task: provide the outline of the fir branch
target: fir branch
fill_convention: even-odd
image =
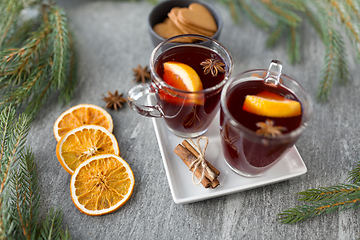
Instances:
[[[61,227],[62,220],[63,216],[61,211],[51,209],[49,213],[46,218],[46,220],[43,225],[41,231],[41,236],[44,240],[61,239],[71,239],[67,229],[64,232]]]
[[[23,114],[19,116],[17,121],[12,125],[14,125],[11,132],[9,134],[5,149],[4,150],[4,154],[5,158],[2,159],[2,163],[6,166],[4,171],[3,174],[3,179],[0,190],[0,195],[3,190],[7,182],[7,175],[10,167],[17,159],[17,155],[23,150],[26,139],[30,126],[30,118]],[[3,111],[7,112],[9,108],[5,108]],[[8,111],[10,111],[14,111],[12,109]]]
[[[357,56],[360,62],[360,46],[359,48],[360,42],[360,37],[359,30],[354,24],[351,18],[350,19],[350,14],[344,12],[344,6],[340,3],[337,1],[331,0],[329,1],[336,14],[340,17],[342,23],[349,32],[350,38],[351,39],[353,40],[355,49],[357,50]]]
[[[239,21],[240,23],[240,16],[236,13],[239,11],[238,2],[235,0],[229,0],[228,4],[230,12],[231,15],[234,21],[238,23]]]
[[[11,223],[10,218],[11,208],[10,211],[7,205],[11,201],[7,193],[9,192],[6,189],[8,185],[7,183],[13,179],[8,177],[10,166],[13,166],[15,162],[18,158],[18,154],[20,154],[23,150],[30,123],[28,117],[24,115],[20,115],[15,122],[15,109],[11,106],[10,106],[3,109],[0,114],[1,129],[0,130],[1,135],[1,139],[5,141],[2,144],[2,153],[1,164],[2,168],[1,177],[2,183],[1,181],[0,195],[1,223],[0,227],[2,231],[0,231],[4,234],[10,230],[3,227],[11,228],[9,227],[14,225]]]
[[[12,220],[17,222],[15,223],[19,226],[18,230],[18,234],[24,239],[29,239],[36,233],[37,223],[37,213],[39,206],[39,190],[37,184],[37,180],[38,176],[36,170],[35,162],[33,153],[29,149],[20,153],[19,159],[15,167],[12,168],[14,172],[11,177],[12,185],[9,189],[13,191],[11,194],[14,198],[8,200],[13,203],[12,211]]]
[[[51,224],[50,226],[48,222],[38,223],[38,215],[39,201],[40,197],[37,182],[38,175],[37,174],[34,156],[30,149],[25,150],[24,146],[29,129],[30,123],[30,117],[22,113],[15,119],[15,108],[11,106],[3,109],[0,113],[0,135],[2,150],[1,164],[6,167],[2,173],[2,182],[0,192],[0,237],[6,237],[10,239],[40,239],[39,233],[49,233],[46,239],[70,239],[69,233],[60,229],[62,217],[58,210],[49,213]]]
[[[0,112],[0,139],[1,137],[0,144],[1,151],[0,154],[0,159],[1,163],[5,162],[5,154],[7,149],[7,145],[9,141],[10,135],[12,132],[13,127],[13,123],[15,116],[15,109],[10,106],[9,107],[2,109],[4,110]],[[4,171],[3,167],[5,166],[2,163],[1,173],[2,175]],[[5,177],[1,175],[1,180]]]
[[[22,48],[8,49],[4,51],[0,59],[0,88],[4,88],[11,83],[14,85],[22,83],[27,78],[32,67],[35,64],[39,61],[40,56],[44,54],[44,50],[47,44],[48,38],[48,34],[50,33],[50,29],[46,26],[42,25],[37,31],[33,33],[31,37],[27,40],[25,44]]]
[[[299,30],[295,27],[290,27],[290,35],[288,39],[288,51],[289,59],[290,63],[294,64],[299,62],[301,57],[300,56],[300,37],[298,31]]]
[[[76,80],[77,80],[75,75],[77,66],[76,62],[77,59],[76,52],[74,48],[74,41],[71,33],[70,30],[68,34],[69,36],[69,42],[70,52],[69,65],[68,76],[60,93],[59,99],[64,101],[66,105],[68,103],[69,103],[73,95],[74,90],[77,82]]]
[[[354,169],[350,171],[349,176],[347,180],[350,182],[354,183],[355,184],[359,184],[360,182],[360,160]]]
[[[351,14],[352,18],[354,18],[358,21],[360,21],[360,8],[358,4],[360,3],[358,2],[354,2],[351,0],[345,0],[345,7],[349,10],[347,11]]]
[[[334,28],[333,21],[333,16],[331,16],[331,6],[327,5],[323,5],[322,2],[314,1],[320,14],[322,17],[323,34],[324,38],[324,43],[326,50],[323,66],[317,93],[317,99],[324,102],[328,99],[330,92],[332,88],[333,80],[338,76],[345,77],[347,78],[347,66],[343,64],[346,63],[345,55],[344,51],[345,49],[344,42],[340,33]],[[346,82],[348,79],[344,79],[341,81]]]
[[[60,90],[59,100],[68,103],[72,97],[76,82],[76,74],[75,55],[73,45],[73,41],[68,30],[67,21],[65,13],[61,8],[54,6],[42,5],[41,18],[42,23],[31,35],[20,48],[9,48],[0,53],[0,109],[11,104],[19,109],[25,104],[24,112],[33,119],[53,91]]]
[[[233,4],[228,4],[231,13],[233,16],[235,11],[238,16],[244,11],[252,20],[251,12],[263,12],[263,9],[251,10],[256,3],[261,3],[269,13],[271,13],[275,19],[276,26],[271,27],[272,31],[266,42],[267,47],[273,47],[278,41],[282,34],[288,34],[288,54],[290,62],[294,64],[300,61],[300,35],[299,28],[303,21],[301,16],[306,17],[314,28],[324,44],[326,52],[324,59],[318,86],[317,100],[322,102],[327,101],[335,79],[339,79],[339,83],[344,84],[347,82],[349,76],[348,71],[348,66],[346,54],[346,46],[344,43],[344,37],[341,32],[345,30],[356,51],[358,59],[360,63],[360,27],[359,23],[360,17],[360,5],[359,1],[349,0],[340,1],[332,0],[327,1],[317,0],[310,1],[292,0],[259,0],[250,2],[245,0],[232,0]],[[238,9],[234,8],[235,5],[244,6],[241,4],[248,4],[248,8],[242,7]],[[218,0],[225,3],[229,2],[229,0]],[[272,21],[267,21],[270,25]]]
[[[5,39],[14,23],[19,15],[20,11],[24,8],[23,7],[22,1],[3,0],[0,4],[0,14],[3,16],[7,16],[6,18],[1,16],[0,21],[0,51],[2,48],[2,46]]]
[[[316,202],[312,205],[307,205],[297,206],[284,211],[278,215],[278,221],[282,223],[289,224],[299,222],[319,215],[331,213],[335,211],[340,211],[347,210],[352,208],[355,209],[360,206],[360,190],[348,195],[333,198]]]
[[[340,211],[347,210],[352,208],[355,209],[360,206],[360,161],[355,168],[351,171],[348,180],[355,182],[351,184],[341,184],[329,187],[323,187],[316,189],[309,189],[296,194],[303,196],[298,200],[309,202],[313,204],[305,204],[301,206],[296,206],[293,208],[288,209],[279,214],[277,220],[282,223],[289,224],[294,223],[308,219],[319,215],[331,213],[335,211]]]
[[[42,84],[41,88],[39,93],[36,94],[36,98],[35,96],[29,103],[24,113],[34,118],[36,114],[40,109],[42,107],[46,100],[49,96],[51,91],[50,92],[52,82],[50,80],[49,82]]]
[[[70,48],[69,43],[67,27],[67,20],[65,16],[65,12],[61,8],[53,7],[49,17],[50,21],[50,25],[54,27],[52,35],[53,50],[52,69],[52,73],[51,80],[56,88],[59,89],[64,86],[64,84],[66,77],[66,66],[67,56]]]
[[[296,0],[273,0],[273,4],[275,4],[280,6],[284,8],[296,9],[300,11],[305,11],[305,8],[302,1]]]
[[[282,21],[278,21],[277,25],[273,31],[272,31],[270,35],[267,39],[266,42],[266,46],[269,48],[273,47],[278,41],[283,33],[285,29],[285,25]]]
[[[333,80],[336,74],[335,73],[336,62],[335,58],[336,54],[332,45],[328,45],[326,50],[326,54],[323,67],[322,68],[321,79],[318,88],[317,95],[317,99],[324,102],[328,99],[330,91],[331,91],[332,87]]]
[[[17,48],[21,46],[26,40],[27,39],[31,37],[31,33],[35,24],[39,21],[35,19],[28,19],[21,24],[17,24],[20,26],[16,26],[16,31],[14,31],[11,35],[9,34],[3,43],[2,48],[5,49]]]
[[[275,17],[280,20],[293,27],[295,27],[299,26],[302,21],[301,17],[298,16],[295,12],[290,9],[284,7],[280,4],[272,3],[274,2],[262,0],[262,2]],[[303,8],[299,9],[297,10],[303,10],[301,9]]]
[[[308,189],[308,190],[297,193],[298,195],[302,195],[302,197],[297,200],[304,201],[320,201],[322,200],[335,198],[351,194],[358,192],[360,192],[360,185],[354,184],[339,184],[341,185],[337,185],[329,187],[324,187],[317,189]]]
[[[337,79],[338,78],[340,84],[345,85],[348,81],[349,76],[347,59],[346,56],[346,52],[343,50],[341,49],[345,49],[345,44],[341,38],[339,40],[338,38],[339,49],[340,49],[337,53],[338,60],[337,65],[338,75]]]
[[[21,105],[21,103],[27,101],[36,90],[42,82],[44,82],[48,74],[48,72],[47,67],[48,67],[47,63],[43,63],[42,65],[38,66],[38,71],[34,71],[27,79],[26,81],[21,84],[22,85],[17,88],[16,88],[3,96],[4,100],[0,101],[0,105],[4,106],[9,104],[13,104],[16,106]]]
[[[314,28],[317,33],[322,41],[324,41],[323,30],[323,28],[321,24],[321,21],[319,20],[318,13],[314,13],[309,7],[310,6],[304,5],[305,11],[304,11],[307,17],[307,18],[311,24]]]
[[[254,23],[255,24],[259,27],[266,31],[268,31],[270,30],[270,26],[268,22],[262,18],[260,14],[258,14],[258,11],[254,10],[251,6],[251,5],[246,3],[246,1],[242,0],[238,0],[238,4],[239,8],[245,12]]]

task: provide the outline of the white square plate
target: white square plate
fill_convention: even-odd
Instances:
[[[159,119],[153,118],[153,123],[162,157],[166,173],[174,201],[179,204],[194,202],[242,191],[282,181],[305,174],[307,169],[295,146],[290,149],[286,155],[270,169],[261,176],[252,178],[242,177],[231,170],[227,165],[223,159],[223,155],[220,141],[219,122],[219,113],[210,126],[208,131],[203,135],[208,137],[209,143],[205,155],[206,159],[221,172],[218,178],[220,185],[213,189],[209,188],[205,189],[201,184],[195,186],[192,182],[192,173],[178,156],[174,152],[175,147],[179,144],[181,144],[184,139],[176,136],[169,131],[165,125],[163,119]],[[202,148],[205,143],[201,140]]]

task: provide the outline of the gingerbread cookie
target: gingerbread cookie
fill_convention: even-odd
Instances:
[[[204,6],[200,4],[196,3],[191,3],[188,8],[186,7],[182,8],[178,7],[173,7],[168,14],[168,18],[165,19],[164,22],[154,25],[153,29],[157,34],[165,39],[176,35],[187,34],[195,34],[204,35],[210,37],[214,35],[217,30],[217,26],[215,21],[209,10]],[[188,42],[190,39],[183,38],[184,42]]]
[[[188,8],[183,8],[179,10],[178,14],[178,18],[183,22],[192,26],[203,29],[209,31],[216,32],[217,28],[217,25],[214,19],[214,18],[208,9],[204,6],[198,3],[191,3]]]
[[[174,36],[183,34],[181,30],[168,18],[167,17],[164,21],[164,22],[156,24],[153,28],[154,31],[160,36],[166,39],[171,37]]]
[[[209,37],[213,36],[215,32],[204,30],[206,29],[197,28],[193,26],[189,25],[185,23],[179,19],[178,15],[182,8],[176,7],[174,7],[168,14],[168,16],[175,25],[185,34],[197,34],[204,35]]]

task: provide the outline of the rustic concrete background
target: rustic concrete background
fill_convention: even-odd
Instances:
[[[359,223],[360,213],[357,209],[333,213],[291,225],[284,225],[276,222],[276,214],[290,207],[301,204],[293,194],[311,188],[324,187],[346,182],[349,170],[354,168],[359,159],[359,134],[360,70],[354,59],[353,54],[349,51],[349,69],[351,76],[350,82],[345,86],[334,85],[329,103],[324,104],[314,103],[314,114],[309,128],[297,143],[297,147],[308,168],[308,172],[304,175],[287,181],[230,195],[191,204],[178,205],[173,202],[164,169],[151,120],[138,115],[127,106],[120,111],[109,111],[114,120],[114,133],[118,140],[122,157],[128,161],[134,172],[136,180],[135,190],[130,200],[115,213],[99,217],[90,217],[79,212],[72,203],[69,192],[70,175],[64,171],[58,162],[55,153],[56,142],[52,133],[53,123],[60,114],[71,106],[81,103],[91,103],[105,107],[105,103],[100,99],[109,91],[117,90],[124,93],[134,85],[132,71],[138,64],[148,65],[150,54],[153,48],[146,26],[147,17],[153,6],[147,2],[139,2],[68,0],[62,0],[58,3],[64,7],[69,19],[69,24],[75,33],[78,58],[78,82],[73,100],[66,106],[59,105],[55,94],[44,107],[33,124],[27,141],[34,151],[38,167],[41,198],[41,215],[45,216],[51,207],[61,207],[64,214],[64,225],[68,226],[73,239],[289,239],[359,239]],[[285,45],[266,50],[264,43],[267,35],[245,19],[241,25],[234,24],[226,7],[215,3],[223,16],[224,26],[220,41],[232,53],[235,64],[235,74],[252,68],[266,68],[272,59],[282,60],[284,64],[284,72],[298,80],[315,99],[321,67],[323,63],[324,49],[323,45],[310,25],[305,22],[302,37],[302,60],[300,64],[294,65],[289,64]]]

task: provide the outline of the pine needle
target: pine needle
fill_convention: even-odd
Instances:
[[[262,2],[275,17],[280,20],[284,22],[288,25],[294,27],[298,27],[302,21],[301,17],[300,17],[293,11],[292,11],[280,4],[273,3],[270,1],[262,1]],[[297,9],[299,10],[303,9],[301,8],[302,9]]]
[[[288,53],[289,61],[293,64],[297,63],[301,61],[301,54],[300,27],[303,22],[302,16],[307,18],[316,31],[325,46],[326,53],[324,59],[318,86],[317,99],[320,102],[328,101],[335,79],[341,84],[346,84],[349,78],[348,67],[348,62],[346,52],[347,47],[344,43],[344,37],[341,33],[345,30],[349,39],[353,44],[358,61],[360,62],[360,1],[350,0],[339,1],[335,0],[324,1],[320,0],[307,1],[299,0],[274,0],[270,1],[266,0],[249,1],[245,0],[218,0],[228,5],[232,16],[239,16],[243,13],[249,17],[256,25],[262,28],[271,29],[271,33],[266,42],[266,47],[272,47],[277,44],[281,36],[287,34],[288,38]],[[258,8],[257,3],[260,3],[275,19],[275,26],[272,26],[272,21],[265,20],[261,17],[257,18],[258,13],[264,13],[264,9]],[[264,22],[264,26],[257,21],[257,19]]]
[[[321,200],[337,198],[343,196],[352,194],[358,192],[360,192],[360,185],[354,184],[339,184],[339,185],[328,187],[324,187],[317,189],[308,189],[308,190],[297,193],[298,195],[302,195],[302,197],[297,200],[310,202],[313,201],[321,201]]]
[[[353,183],[355,184],[359,184],[360,182],[360,160],[354,169],[350,171],[348,179],[348,181]]]
[[[64,232],[61,227],[62,220],[63,216],[61,211],[57,210],[51,209],[48,215],[47,216],[45,221],[40,232],[41,232],[41,235],[42,239],[46,240],[59,239],[71,239],[69,234],[67,230]]]
[[[16,118],[14,105],[4,108],[0,113],[0,122],[1,170],[0,207],[0,237],[6,237],[12,239],[39,239],[40,231],[42,236],[47,236],[47,239],[70,239],[70,234],[61,230],[62,216],[59,210],[51,211],[43,227],[38,220],[38,216],[39,202],[40,198],[37,179],[38,179],[35,162],[34,155],[29,148],[25,149],[25,144],[30,125],[30,118],[25,114],[21,114]],[[41,230],[38,230],[40,225]]]
[[[0,3],[0,12],[1,16],[8,16],[6,17],[1,17],[0,20],[0,51],[2,48],[2,46],[12,26],[13,26],[17,19],[21,10],[23,9],[23,3],[22,1],[2,0]]]
[[[294,64],[299,62],[301,58],[300,49],[300,36],[296,27],[290,27],[290,35],[288,39],[288,54],[290,63]]]
[[[283,22],[279,21],[278,22],[278,23],[274,30],[271,33],[266,42],[266,46],[269,48],[273,47],[278,42],[284,31],[286,27],[286,26]]]
[[[328,214],[336,211],[340,211],[347,210],[352,208],[355,209],[360,206],[360,190],[348,195],[337,197],[330,199],[319,201],[311,205],[307,205],[307,204],[288,209],[279,214],[277,220],[282,223],[290,224],[306,220],[307,219],[324,214]]]
[[[244,0],[238,0],[238,5],[241,10],[246,14],[249,16],[250,20],[259,27],[266,31],[268,31],[270,30],[270,26],[268,22],[262,18],[258,11],[253,9],[253,7]]]
[[[25,105],[24,112],[33,119],[51,94],[55,91],[60,91],[59,100],[68,103],[72,97],[76,82],[76,71],[75,56],[73,42],[68,29],[66,15],[62,8],[55,6],[42,5],[42,13],[41,23],[36,30],[31,33],[29,38],[18,48],[8,48],[0,53],[0,109],[6,106],[12,105],[19,109]],[[8,45],[13,45],[10,41]]]

